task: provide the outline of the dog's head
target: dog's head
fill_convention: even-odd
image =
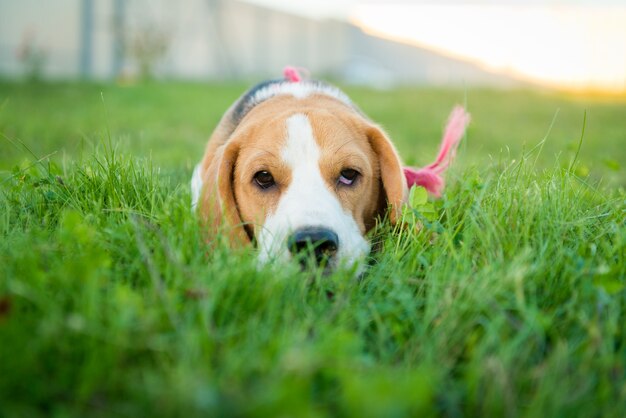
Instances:
[[[235,240],[242,242],[256,242],[261,262],[292,258],[310,251],[314,260],[331,268],[360,261],[369,253],[370,247],[365,235],[376,224],[376,220],[388,213],[391,220],[395,222],[406,195],[406,183],[397,153],[385,133],[349,104],[329,95],[315,93],[299,97],[288,94],[276,95],[254,106],[237,123],[226,141],[213,153],[202,177],[204,185],[201,207],[203,217],[229,223]]]

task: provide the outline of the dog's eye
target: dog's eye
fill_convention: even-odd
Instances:
[[[271,187],[275,185],[275,181],[272,175],[272,174],[267,171],[258,171],[254,176],[254,180],[257,185],[262,189],[266,189]]]
[[[353,169],[345,169],[341,171],[339,179],[338,178],[338,183],[344,185],[349,186],[353,184],[359,175],[360,173],[357,171]]]

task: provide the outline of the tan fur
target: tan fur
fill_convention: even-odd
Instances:
[[[386,210],[391,206],[390,219],[395,221],[407,193],[406,183],[396,151],[384,132],[346,104],[334,98],[319,93],[302,99],[287,95],[276,96],[254,107],[235,128],[231,121],[232,106],[224,116],[208,142],[202,164],[203,193],[200,202],[200,215],[207,223],[207,228],[213,232],[224,223],[232,227],[231,236],[235,244],[249,242],[264,222],[265,218],[275,210],[281,195],[291,183],[291,169],[281,160],[281,150],[286,140],[286,119],[300,112],[308,117],[321,152],[320,170],[329,189],[336,195],[344,209],[352,215],[363,235],[373,227],[377,216],[383,216]],[[254,173],[263,170],[271,172],[277,184],[274,189],[260,190],[253,181]],[[363,175],[353,187],[336,186],[342,169],[355,168]]]

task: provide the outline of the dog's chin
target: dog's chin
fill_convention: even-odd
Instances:
[[[340,263],[334,259],[323,260],[320,264],[311,256],[299,256],[289,261],[298,263],[300,271],[313,277],[327,277],[338,271],[342,268]]]
[[[298,270],[313,279],[316,277],[327,277],[338,272],[349,272],[353,278],[360,279],[366,271],[367,265],[366,259],[368,254],[362,254],[347,258],[336,258],[324,260],[319,264],[312,256],[303,254],[294,257],[286,252],[278,254],[268,254],[261,251],[257,258],[257,265],[259,269],[269,266],[279,267],[282,266],[297,266]]]

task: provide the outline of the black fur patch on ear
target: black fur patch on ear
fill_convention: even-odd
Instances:
[[[284,79],[274,79],[259,83],[246,92],[236,103],[231,114],[231,122],[234,129],[254,107],[275,96],[281,94],[279,86],[274,93],[271,91],[267,94],[258,94],[266,89],[270,90],[274,86],[278,86],[293,83]],[[325,89],[335,91],[338,95],[345,96],[344,102],[362,116],[363,114],[357,106],[353,104],[345,94],[335,87],[321,81],[315,80],[303,80],[296,83],[306,84],[313,92],[318,91],[324,93]]]
[[[281,79],[275,79],[262,82],[256,85],[246,92],[238,101],[232,113],[232,122],[236,127],[249,111],[257,105],[260,104],[255,101],[255,96],[257,92],[261,90],[274,84],[279,84],[285,81]]]

